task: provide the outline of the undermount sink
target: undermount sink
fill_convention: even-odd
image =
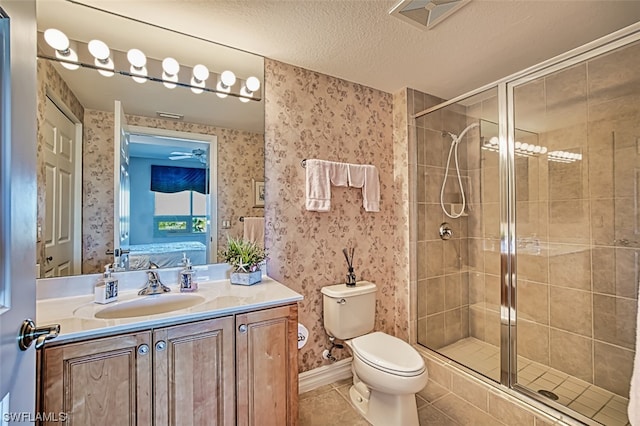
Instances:
[[[95,313],[95,318],[106,319],[114,319],[153,315],[175,311],[192,307],[204,302],[205,298],[201,296],[193,294],[167,294],[147,296],[141,296],[138,298],[108,306]]]

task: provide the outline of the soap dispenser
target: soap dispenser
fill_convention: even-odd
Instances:
[[[193,292],[197,290],[198,286],[197,282],[195,278],[195,272],[192,267],[190,259],[186,257],[186,253],[183,253],[183,258],[182,260],[184,267],[180,272],[180,277],[179,281],[180,287],[180,292]]]
[[[102,278],[96,283],[95,290],[95,303],[105,304],[113,302],[117,300],[118,290],[118,280],[112,276],[112,271],[111,264],[107,264],[105,267],[105,271]]]

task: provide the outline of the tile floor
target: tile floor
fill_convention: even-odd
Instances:
[[[558,402],[604,425],[611,426],[622,426],[629,425],[627,414],[628,399],[544,365],[518,356],[518,382],[522,385],[535,391],[542,389],[551,391],[558,396]],[[497,347],[474,338],[468,337],[438,350],[440,353],[494,380],[499,381],[499,351]]]
[[[365,426],[370,425],[356,410],[350,403],[348,393],[352,382],[351,378],[323,386],[300,395],[299,406],[299,426],[325,426],[334,425]],[[430,403],[449,392],[444,388],[434,383],[429,383],[416,397],[420,424],[432,426],[449,426],[458,424]]]

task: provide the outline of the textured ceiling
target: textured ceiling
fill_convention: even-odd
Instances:
[[[431,30],[421,30],[389,15],[388,10],[395,4],[396,0],[325,0],[321,1],[301,0],[293,1],[259,0],[234,1],[224,0],[195,1],[181,0],[81,0],[87,4],[197,36],[281,61],[345,79],[392,93],[406,86],[445,98],[450,98],[491,82],[631,24],[640,21],[640,1],[598,1],[580,0],[560,1],[474,0]]]

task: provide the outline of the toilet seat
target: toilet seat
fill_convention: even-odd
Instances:
[[[400,339],[381,332],[375,332],[352,339],[350,342],[354,355],[368,365],[376,369],[395,375],[408,377],[418,375],[424,372],[426,367],[423,359],[414,348],[404,341]]]

